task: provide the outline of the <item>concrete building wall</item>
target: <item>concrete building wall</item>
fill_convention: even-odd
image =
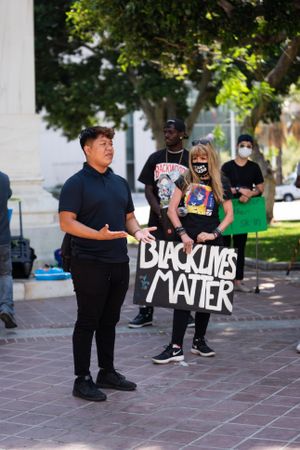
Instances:
[[[49,188],[62,184],[73,174],[81,168],[85,160],[84,155],[78,140],[69,141],[63,136],[61,132],[47,129],[45,122],[41,120],[39,141],[43,182],[44,187]],[[134,135],[135,189],[140,190],[144,186],[136,180],[147,158],[155,149],[155,141],[152,139],[150,130],[144,130],[145,122],[140,112],[134,112]],[[116,131],[114,139],[115,156],[111,168],[118,174],[126,178],[126,131]]]

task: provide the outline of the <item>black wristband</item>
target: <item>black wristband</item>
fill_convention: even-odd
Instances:
[[[182,236],[181,235],[186,233],[186,232],[185,228],[181,226],[182,227],[177,227],[176,226],[175,231],[178,236]]]
[[[222,234],[221,230],[217,227],[212,233],[214,234],[215,238],[217,238],[221,236]]]

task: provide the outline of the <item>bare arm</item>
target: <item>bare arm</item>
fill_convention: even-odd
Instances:
[[[182,225],[180,219],[178,216],[177,211],[179,205],[181,200],[182,195],[182,191],[177,187],[175,187],[175,189],[169,203],[168,208],[168,216],[173,224],[174,228],[183,226]]]
[[[141,228],[135,216],[134,212],[133,212],[126,214],[126,229],[127,229],[129,234],[130,234],[134,237],[139,241],[142,240],[143,242],[147,242],[149,243],[154,240],[155,240],[154,236],[152,236],[150,232],[156,230],[157,228],[158,227]]]
[[[152,210],[156,213],[159,218],[160,216],[160,206],[158,201],[153,191],[153,186],[151,185],[146,185],[145,188],[145,196]]]
[[[234,216],[233,211],[233,207],[232,200],[226,200],[223,202],[223,206],[225,214],[223,221],[219,224],[218,228],[219,228],[221,232],[224,232],[225,230],[233,221]]]
[[[63,211],[59,213],[60,228],[61,226],[62,231],[81,238],[99,240],[107,240],[118,239],[127,237],[127,233],[124,231],[109,231],[109,225],[107,224],[102,228],[100,230],[96,230],[85,225],[79,222],[76,214],[68,211]]]
[[[173,224],[174,228],[181,227],[182,227],[182,225],[177,213],[177,209],[181,200],[182,195],[182,191],[177,187],[175,187],[175,190],[171,198],[168,208],[168,216]],[[184,246],[183,250],[187,253],[190,253],[192,249],[192,246],[194,242],[188,235],[184,229],[184,231],[180,236],[182,243],[183,241]]]

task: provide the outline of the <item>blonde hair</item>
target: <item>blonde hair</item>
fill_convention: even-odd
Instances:
[[[204,143],[199,143],[191,148],[189,152],[189,169],[184,175],[184,187],[183,192],[187,192],[186,191],[191,183],[199,183],[200,179],[199,175],[194,171],[192,164],[193,159],[198,156],[203,156],[207,157],[208,165],[208,170],[210,178],[213,194],[216,202],[220,204],[224,201],[224,193],[221,179],[221,175],[220,162],[218,154],[210,142],[206,142]]]

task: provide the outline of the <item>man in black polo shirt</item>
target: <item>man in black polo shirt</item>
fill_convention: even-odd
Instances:
[[[264,188],[264,179],[259,165],[248,158],[251,156],[253,145],[253,139],[251,135],[247,134],[243,134],[238,137],[237,144],[237,154],[235,159],[227,162],[222,166],[222,170],[225,176],[229,179],[231,186],[231,190],[234,198],[238,198],[240,202],[247,203],[252,197],[262,195]],[[234,248],[237,248],[237,263],[235,285],[235,290],[246,293],[252,292],[249,288],[243,284],[245,259],[245,249],[248,234],[241,234],[233,235],[232,239]],[[223,239],[224,245],[230,246],[231,242],[231,236],[224,236]]]
[[[113,129],[98,126],[84,129],[80,135],[80,143],[87,160],[82,169],[66,181],[62,189],[59,203],[60,221],[61,229],[72,236],[71,270],[78,308],[77,318],[73,335],[73,351],[76,380],[73,389],[73,395],[91,401],[103,401],[107,396],[98,388],[111,388],[127,391],[134,390],[137,386],[115,370],[114,359],[115,328],[120,316],[120,310],[128,288],[129,278],[129,259],[127,253],[127,231],[138,240],[149,242],[155,238],[149,233],[157,227],[141,229],[134,215],[134,208],[129,187],[126,180],[117,175],[109,168],[114,154],[112,140],[114,133]],[[95,333],[99,370],[95,384],[90,374],[91,346]]]

